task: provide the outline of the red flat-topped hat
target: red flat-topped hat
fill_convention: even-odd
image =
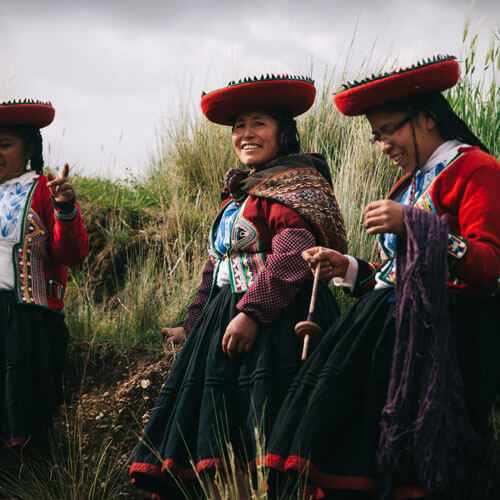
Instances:
[[[32,125],[41,128],[50,124],[54,120],[55,110],[50,102],[44,102],[36,100],[30,100],[26,99],[22,101],[11,101],[0,103],[0,126],[25,125]]]
[[[289,110],[295,116],[302,114],[310,108],[314,102],[316,91],[313,80],[307,77],[283,75],[263,75],[259,78],[255,77],[230,82],[227,87],[202,95],[201,106],[204,115],[212,122],[224,125],[232,125],[234,118],[241,113],[258,110],[275,109],[279,108]]]
[[[456,84],[459,78],[459,65],[454,56],[435,56],[412,66],[389,73],[374,75],[365,79],[344,84],[343,89],[334,95],[334,103],[343,115],[353,116],[362,114],[371,108],[417,94],[429,92],[439,92],[452,87]]]

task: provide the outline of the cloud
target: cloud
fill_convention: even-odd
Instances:
[[[415,59],[437,53],[460,53],[462,29],[469,4],[468,0],[392,0],[367,2],[362,0],[255,0],[251,3],[226,0],[140,0],[44,0],[3,0],[0,24],[0,88],[7,97],[33,96],[53,100],[57,108],[56,121],[44,133],[54,163],[72,160],[91,172],[98,172],[111,165],[112,171],[147,163],[148,149],[154,148],[154,131],[163,117],[174,117],[181,107],[189,107],[200,119],[199,92],[219,88],[232,79],[254,74],[283,72],[297,74],[312,74],[320,87],[326,68],[338,78],[351,78],[367,68],[411,64]],[[486,31],[500,19],[500,1],[476,0],[474,24],[485,16]]]

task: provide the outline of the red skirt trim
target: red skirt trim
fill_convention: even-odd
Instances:
[[[145,474],[153,477],[158,479],[162,476],[160,467],[153,465],[148,463],[134,462],[130,469],[129,474],[138,473]],[[134,484],[135,482],[135,478],[130,481]]]
[[[196,471],[191,468],[181,467],[175,459],[166,459],[163,463],[161,467],[147,463],[134,462],[131,466],[129,473],[131,475],[138,473],[148,475],[158,479],[170,476],[171,474],[175,475],[184,480],[195,480],[197,477],[197,472],[199,473],[204,471],[223,468],[224,464],[222,459],[218,458],[211,458],[207,459],[203,459],[196,464]],[[255,469],[259,462],[258,458],[256,458],[246,465],[252,470]],[[131,479],[132,484],[135,484],[135,479]]]
[[[322,471],[312,464],[310,461],[298,456],[290,456],[286,460],[280,456],[272,454],[267,454],[264,459],[265,465],[283,472],[287,472],[292,470],[304,474],[313,482],[320,486],[315,489],[308,489],[308,493],[315,499],[319,499],[324,497],[324,493],[321,488],[339,490],[355,490],[370,493],[375,490],[375,480],[373,477],[332,475]],[[393,500],[417,499],[430,499],[431,495],[424,487],[412,485],[410,486],[399,486],[395,488]]]
[[[277,455],[267,454],[262,462],[266,466],[285,472],[293,470],[303,474],[307,474],[308,478],[320,487],[310,484],[305,486],[304,492],[307,497],[317,500],[323,499],[325,495],[322,489],[353,490],[371,493],[375,488],[375,479],[370,477],[334,475],[322,472],[309,461],[300,457],[292,456],[286,460]],[[166,459],[161,467],[146,463],[134,462],[131,467],[129,474],[139,473],[148,475],[157,479],[168,476],[172,473],[183,479],[195,480],[197,475],[195,471],[190,468],[180,467],[175,459]],[[425,488],[418,486],[400,486],[395,488],[393,500],[420,499],[431,499],[430,495]],[[202,460],[196,464],[196,470],[200,472],[212,469],[219,469],[223,467],[223,460],[216,458]],[[253,470],[261,461],[257,457],[247,465]],[[134,477],[130,483],[135,484]]]
[[[7,448],[20,447],[28,443],[28,439],[24,437],[18,437],[16,438],[12,438],[2,442],[3,446]]]
[[[9,464],[13,457],[13,453],[21,453],[27,456],[38,458],[48,458],[48,450],[30,447],[29,442],[29,438],[21,437],[17,437],[4,441],[0,443],[0,464]]]
[[[294,470],[307,475],[312,481],[325,488],[330,489],[358,490],[370,493],[375,489],[375,481],[373,477],[332,475],[321,471],[308,460],[297,456],[290,456],[284,462],[284,459],[275,455],[266,455],[266,463],[273,468],[273,464],[282,465],[282,468],[274,467],[285,472]]]
[[[412,486],[399,486],[395,488],[394,496],[394,500],[419,499],[430,499],[432,498],[430,494],[426,488],[420,486],[416,486],[410,485]]]

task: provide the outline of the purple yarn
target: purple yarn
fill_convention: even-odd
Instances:
[[[446,280],[448,271],[447,262],[448,229],[445,218],[414,207],[404,206],[404,220],[407,234],[406,238],[398,238],[396,252],[396,307],[395,311],[396,335],[387,400],[381,416],[381,433],[377,458],[380,500],[390,500],[394,473],[402,479],[417,479],[432,493],[451,492],[460,484],[465,474],[467,459],[476,439],[469,420],[463,396],[463,387],[450,326]]]

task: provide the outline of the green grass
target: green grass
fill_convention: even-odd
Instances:
[[[197,287],[206,254],[205,241],[211,221],[218,208],[223,176],[227,169],[239,166],[232,149],[229,129],[192,117],[181,109],[176,120],[171,120],[161,136],[156,158],[152,159],[148,175],[142,179],[132,177],[120,182],[80,176],[75,181],[86,225],[91,236],[91,255],[83,268],[72,271],[66,304],[67,319],[75,339],[131,345],[138,344],[159,345],[159,328],[180,322]],[[362,258],[376,258],[375,239],[367,235],[361,224],[361,209],[370,201],[383,198],[400,173],[369,144],[370,127],[363,117],[347,118],[338,113],[332,102],[332,94],[347,71],[346,67],[338,73],[327,74],[319,86],[321,90],[311,111],[298,120],[303,150],[323,153],[331,166],[334,189],[345,219],[350,253]],[[498,158],[500,151],[500,109],[499,104],[500,32],[493,33],[487,53],[481,58],[477,52],[477,35],[466,26],[462,59],[462,80],[447,95],[454,108]],[[351,302],[338,292],[342,308]],[[366,67],[365,74],[377,69]]]
[[[148,175],[142,179],[131,177],[121,182],[79,176],[74,179],[86,226],[91,238],[91,254],[84,265],[71,271],[66,301],[66,316],[72,340],[112,344],[118,347],[140,345],[161,349],[160,328],[178,323],[185,315],[187,307],[195,293],[206,256],[206,238],[211,221],[219,206],[219,195],[225,170],[239,165],[230,145],[230,130],[180,112],[162,135],[157,156],[152,160]],[[369,145],[370,130],[365,118],[344,118],[334,107],[331,95],[345,75],[345,68],[337,74],[325,75],[316,103],[310,112],[298,120],[304,150],[324,154],[331,167],[334,189],[345,218],[350,253],[363,258],[375,258],[375,240],[366,234],[361,225],[362,208],[369,202],[383,197],[400,173]],[[498,32],[494,33],[487,54],[481,57],[477,52],[477,36],[465,29],[461,82],[446,95],[456,111],[489,148],[493,156],[500,157],[500,96],[498,88],[500,65],[500,41]],[[105,465],[114,458],[108,455],[105,441],[90,465],[82,465],[81,449],[75,436],[79,435],[78,425],[72,422],[68,434],[61,433],[59,439],[65,443],[65,456],[59,459],[63,465],[49,472],[55,480],[52,485],[41,479],[44,474],[26,473],[21,480],[10,475],[10,492],[20,498],[115,498],[119,491],[117,471]],[[500,463],[498,427],[495,427],[491,448],[487,451],[477,480],[469,489],[467,500],[486,500]],[[230,465],[227,475],[216,483],[222,498],[237,498]],[[92,478],[100,469],[106,485],[105,494]],[[265,491],[251,490],[251,498],[266,499]],[[350,301],[338,292],[342,308]],[[363,74],[378,70],[367,65]],[[494,426],[498,426],[498,416],[493,415]]]

